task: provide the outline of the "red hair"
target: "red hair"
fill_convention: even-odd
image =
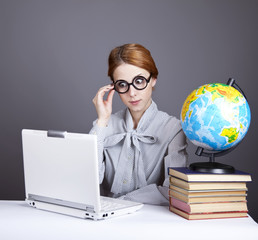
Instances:
[[[153,78],[157,78],[158,74],[158,70],[149,50],[139,44],[127,44],[120,46],[113,49],[110,53],[108,60],[108,64],[109,66],[108,71],[108,75],[112,80],[113,78],[113,74],[116,68],[122,64],[125,63],[133,65],[144,69],[151,73]]]

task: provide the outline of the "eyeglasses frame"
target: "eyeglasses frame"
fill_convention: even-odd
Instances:
[[[147,79],[143,76],[138,76],[134,77],[131,83],[128,83],[127,81],[123,80],[117,80],[115,83],[114,80],[112,79],[114,86],[114,90],[120,94],[123,94],[128,92],[130,88],[131,84],[136,90],[144,90],[148,85],[151,79],[152,75],[152,73],[150,73],[150,75],[148,79]],[[134,85],[134,81],[138,78],[140,77],[145,79],[147,83],[145,87],[140,89],[138,88]],[[128,88],[125,92],[121,92],[116,89],[116,87],[115,87],[117,82],[125,82],[128,84]]]

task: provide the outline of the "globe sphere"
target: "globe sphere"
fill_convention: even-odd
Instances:
[[[238,144],[243,139],[247,132],[250,125],[251,117],[250,109],[247,101],[243,95],[236,89],[232,86],[220,83],[214,83],[201,86],[193,91],[186,99],[182,107],[180,118],[183,130],[188,139],[195,145],[209,150],[220,151],[228,149]]]

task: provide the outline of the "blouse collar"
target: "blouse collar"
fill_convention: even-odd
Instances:
[[[158,109],[156,104],[152,99],[152,102],[148,109],[145,111],[140,120],[136,129],[133,129],[134,126],[132,117],[130,112],[128,108],[126,109],[125,118],[125,123],[127,132],[135,131],[139,133],[143,133],[148,127],[156,114],[158,111]]]

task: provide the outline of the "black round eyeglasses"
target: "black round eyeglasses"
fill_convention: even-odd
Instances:
[[[128,92],[130,88],[130,85],[132,85],[135,89],[140,90],[141,90],[145,89],[150,81],[152,75],[151,73],[148,79],[144,78],[146,77],[141,76],[137,76],[133,79],[132,83],[128,83],[127,81],[123,80],[118,80],[115,82],[114,83],[114,87],[115,91],[116,91],[121,94]]]

